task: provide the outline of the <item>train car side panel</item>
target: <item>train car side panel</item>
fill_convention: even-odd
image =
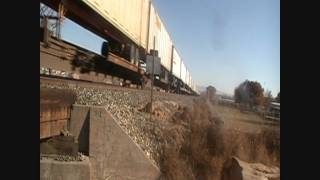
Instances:
[[[183,61],[181,61],[181,79],[185,84],[186,71],[186,67]]]
[[[147,0],[129,0],[131,1],[125,0],[81,0],[86,4],[102,16],[119,30],[126,35],[133,41],[137,44],[145,48],[147,44],[147,27],[148,29],[147,22],[148,15],[149,1]]]
[[[165,67],[168,71],[171,71],[171,64],[172,44],[173,44],[168,32],[167,31],[153,5],[151,5],[150,14],[150,18],[149,37],[148,50],[150,53],[150,49],[153,49],[154,37],[155,37],[156,44],[155,49],[158,50],[159,57],[161,58],[161,65]]]
[[[189,73],[188,69],[186,67],[186,75],[184,79],[184,83],[187,85],[188,85],[188,81]]]
[[[181,79],[180,75],[181,65],[181,58],[176,49],[174,47],[173,56],[173,60],[172,71],[173,75],[180,79]]]

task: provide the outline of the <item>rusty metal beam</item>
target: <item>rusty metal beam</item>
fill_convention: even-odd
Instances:
[[[58,20],[58,17],[54,16],[40,16],[40,18],[44,19],[42,18],[46,18],[51,19]]]
[[[110,23],[97,13],[82,2],[81,1],[67,0],[66,1],[62,1],[62,2],[67,10],[65,16],[74,21],[83,27],[96,34],[106,39],[111,38],[119,42],[126,43],[135,43],[131,40]],[[57,11],[59,6],[60,1],[58,0],[41,0],[41,2],[45,4],[51,8]]]
[[[48,48],[44,47],[42,42],[40,42],[40,52],[48,54],[59,57],[63,59],[71,59],[77,54],[76,51],[81,53],[84,54],[92,54],[87,51],[86,51],[82,48],[77,47],[69,43],[62,41],[55,40],[54,38],[50,38],[50,44],[53,46]],[[107,60],[105,61],[109,61],[115,64],[128,69],[135,72],[138,72],[138,66],[132,64],[123,58],[111,53],[110,52]]]
[[[132,64],[124,59],[111,53],[109,53],[108,60],[108,61],[113,62],[113,63],[126,68],[132,70],[130,71],[138,72],[138,67],[136,65]]]

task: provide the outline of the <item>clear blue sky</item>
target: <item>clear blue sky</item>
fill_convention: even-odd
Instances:
[[[264,88],[272,91],[274,97],[280,90],[280,0],[173,0],[153,0],[156,8],[165,24],[168,31],[188,68],[191,73],[196,84],[203,86],[213,85],[219,90],[227,93],[232,94],[236,86],[246,79],[259,81]],[[80,45],[85,46],[96,52],[100,51],[102,39],[93,35],[88,36],[88,34],[68,21],[63,25],[62,32],[63,38],[75,42]]]

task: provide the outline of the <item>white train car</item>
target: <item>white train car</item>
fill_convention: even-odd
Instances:
[[[187,71],[186,67],[183,61],[181,61],[181,76],[180,76],[183,83],[185,83],[185,79]]]
[[[186,75],[184,81],[185,85],[187,85],[188,87],[189,82],[189,78],[190,74],[189,76],[189,71],[186,67]]]
[[[169,34],[166,29],[159,15],[156,11],[153,5],[151,3],[150,12],[150,19],[149,34],[148,49],[148,53],[152,49],[158,50],[158,54],[161,59],[161,64],[166,70],[170,72],[171,70],[172,49],[173,44]],[[154,36],[155,38],[155,48],[153,47],[154,45]]]
[[[191,90],[192,90],[192,82],[193,84],[192,79],[191,72],[189,75],[189,84],[188,85]]]
[[[172,73],[176,78],[181,79],[181,63],[182,61],[180,56],[175,47],[173,50],[173,56]]]
[[[81,0],[86,4],[94,10],[128,37],[134,42],[144,48],[148,47],[147,46],[148,28],[148,22],[150,1],[148,0],[88,0]]]
[[[141,48],[143,52],[150,52],[151,48],[158,51],[158,55],[161,59],[161,64],[167,72],[172,72],[172,75],[179,79],[187,86],[195,92],[196,92],[196,87],[191,74],[187,68],[176,48],[174,47],[173,42],[164,24],[154,6],[150,0],[80,0],[84,3],[107,21],[111,25],[123,34],[120,36],[125,36]],[[108,29],[102,29],[108,26],[104,26],[101,20],[97,24],[97,26],[91,25],[96,28],[96,31],[105,31],[109,32]],[[155,38],[155,48],[154,45],[154,36]],[[127,40],[118,40],[123,41],[127,42]],[[91,21],[87,19],[87,23]],[[82,16],[83,19],[85,16]]]
[[[188,85],[191,90],[192,88],[192,77],[190,71],[189,74],[189,78]]]

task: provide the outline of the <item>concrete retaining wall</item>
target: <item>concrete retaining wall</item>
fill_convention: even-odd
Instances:
[[[106,110],[104,107],[91,107],[76,105],[74,105],[71,113],[70,130],[73,135],[78,138],[79,148],[82,152],[87,150],[90,159],[91,167],[91,179],[94,180],[116,179],[131,180],[150,180],[157,179],[160,173],[159,169],[148,159],[138,145],[134,143],[132,139],[127,135],[110,114]]]

